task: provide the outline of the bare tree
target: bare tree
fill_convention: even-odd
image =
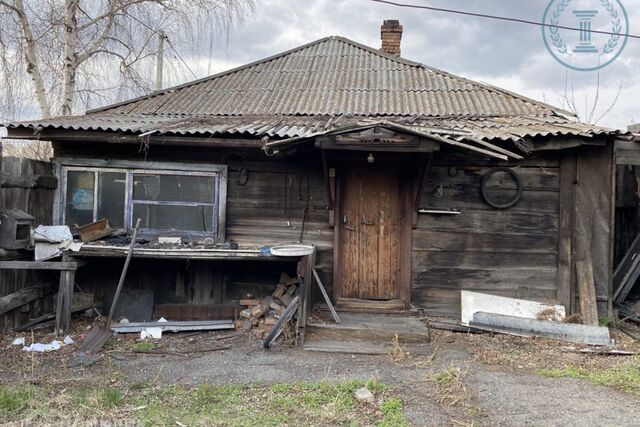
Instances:
[[[0,107],[4,112],[1,116],[15,116],[19,110],[29,110],[29,98],[36,101],[39,115],[46,118],[56,115],[70,115],[79,105],[86,106],[99,101],[112,101],[150,90],[154,87],[153,59],[157,50],[157,34],[165,32],[171,49],[183,45],[193,49],[205,41],[199,36],[216,31],[227,34],[232,25],[253,11],[255,0],[41,0],[35,1],[13,0],[0,0],[0,84],[9,89],[0,95]],[[30,85],[26,87],[19,82],[30,80]]]
[[[621,94],[624,82],[620,81],[617,91],[610,103],[602,111],[596,118],[596,116],[601,100],[601,86],[600,73],[598,70],[595,85],[595,91],[593,94],[593,99],[589,101],[589,94],[585,94],[585,98],[583,104],[584,112],[580,111],[580,104],[576,99],[573,79],[569,78],[568,69],[565,74],[565,78],[564,91],[560,98],[563,108],[567,108],[571,112],[582,122],[597,125],[611,112],[617,103]]]

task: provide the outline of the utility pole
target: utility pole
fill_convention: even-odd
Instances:
[[[163,86],[163,68],[164,46],[164,42],[166,37],[164,31],[158,31],[158,50],[157,54],[156,77],[156,90],[161,90]]]

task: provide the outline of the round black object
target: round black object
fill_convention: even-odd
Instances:
[[[497,168],[490,169],[483,177],[481,185],[481,192],[483,200],[492,207],[498,209],[507,209],[517,204],[520,200],[522,195],[523,189],[521,178],[519,176],[516,172],[509,168],[503,167],[495,167]],[[499,203],[492,200],[491,199],[487,190],[488,183],[492,176],[498,172],[503,172],[512,176],[517,186],[517,191],[514,197],[510,200],[504,203]]]

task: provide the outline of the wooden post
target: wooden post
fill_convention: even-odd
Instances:
[[[580,314],[582,318],[582,323],[586,325],[599,326],[595,285],[594,280],[592,262],[588,261],[577,261],[576,265],[579,299]]]
[[[61,271],[57,301],[55,327],[55,336],[59,337],[65,335],[69,330],[71,319],[72,304],[75,275],[75,270],[68,270],[64,271]]]

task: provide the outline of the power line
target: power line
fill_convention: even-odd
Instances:
[[[185,61],[177,50],[174,46],[171,41],[167,36],[165,39],[168,43],[171,49],[172,49],[179,59],[185,66],[193,76],[196,79],[198,79],[197,75],[196,75]]]
[[[388,0],[369,0],[373,2],[391,5],[399,7],[408,8],[421,9],[447,13],[491,19],[525,24],[546,27],[550,27],[575,31],[582,31],[578,28],[559,25],[553,25],[540,22],[522,19],[478,13],[427,6],[422,5],[406,4]],[[640,35],[625,33],[618,33],[596,30],[591,29],[591,33],[629,37],[630,38],[640,39]]]

